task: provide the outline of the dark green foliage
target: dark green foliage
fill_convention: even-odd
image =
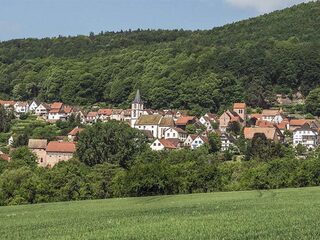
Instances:
[[[79,140],[77,146],[77,155],[81,161],[90,166],[93,166],[97,164],[108,163],[118,165],[127,169],[131,164],[134,158],[146,148],[146,138],[144,134],[138,130],[129,127],[126,123],[114,121],[110,121],[106,123],[98,123],[85,129],[84,131],[79,134]]]
[[[233,121],[229,122],[229,123],[226,130],[227,130],[228,133],[231,133],[236,136],[240,135],[241,131],[241,126],[239,122],[235,121]]]
[[[215,133],[210,133],[208,137],[209,145],[209,152],[211,153],[215,153],[219,151],[220,151],[221,147],[221,140],[219,135]]]
[[[311,91],[306,99],[305,105],[306,109],[307,112],[319,117],[320,115],[320,87]]]
[[[244,101],[253,106],[267,107],[274,102],[274,94],[279,93],[292,94],[299,90],[306,96],[309,92],[320,84],[320,71],[319,64],[320,58],[319,31],[320,2],[313,2],[245,21],[206,31],[161,30],[133,31],[115,33],[107,32],[92,36],[64,37],[55,38],[14,40],[0,43],[0,95],[25,100],[35,98],[46,101],[62,101],[69,104],[87,105],[97,102],[105,102],[109,105],[120,106],[127,106],[133,98],[132,94],[136,88],[140,88],[145,101],[151,108],[181,108],[190,109],[197,114],[226,108],[236,101]]]
[[[1,104],[0,106],[0,132],[8,132],[10,130],[11,120],[15,119],[14,118],[13,112],[5,110],[3,106]]]

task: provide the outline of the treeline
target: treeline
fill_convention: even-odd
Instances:
[[[142,196],[172,194],[183,194],[205,192],[230,191],[295,187],[318,186],[320,182],[320,151],[318,150],[301,159],[296,158],[296,151],[300,151],[284,145],[273,143],[267,140],[265,136],[257,134],[252,141],[246,141],[240,138],[235,149],[225,152],[219,152],[221,144],[215,134],[209,136],[209,143],[195,150],[186,149],[174,151],[165,151],[155,152],[150,150],[146,138],[139,130],[131,128],[124,123],[111,121],[106,123],[99,123],[87,128],[79,134],[78,139],[77,151],[73,160],[55,165],[52,169],[39,167],[36,163],[36,157],[25,147],[18,148],[11,153],[11,162],[0,161],[0,205],[29,204],[48,202],[93,199],[100,199],[117,197]],[[300,155],[304,153],[301,149]]]
[[[142,30],[113,33],[109,32],[97,34],[92,33],[88,36],[48,38],[39,40],[35,39],[14,40],[0,43],[0,97],[21,100],[36,98],[43,101],[62,101],[69,104],[86,105],[101,102],[115,106],[128,106],[133,97],[134,89],[140,88],[149,108],[183,108],[193,110],[197,112],[218,111],[237,101],[245,101],[252,106],[266,107],[274,103],[274,94],[283,93],[291,95],[300,90],[306,97],[309,91],[320,85],[320,46],[318,40],[320,36],[320,2],[312,2],[278,12],[207,31],[190,31]]]

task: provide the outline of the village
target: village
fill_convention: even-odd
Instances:
[[[188,112],[183,110],[160,110],[146,109],[140,95],[138,89],[131,105],[131,109],[120,109],[102,108],[86,112],[79,108],[66,105],[61,102],[55,102],[51,104],[39,103],[35,100],[30,102],[12,101],[0,101],[0,103],[5,109],[14,111],[14,114],[18,117],[22,114],[32,114],[50,123],[54,123],[58,121],[65,121],[72,115],[78,117],[83,125],[87,125],[113,120],[125,122],[131,127],[142,131],[146,136],[150,144],[150,148],[155,151],[168,150],[175,150],[183,148],[196,149],[204,144],[208,143],[208,135],[215,132],[220,138],[222,152],[231,149],[236,149],[235,140],[239,137],[240,133],[236,134],[230,132],[230,128],[242,129],[242,132],[245,139],[252,140],[256,134],[262,134],[269,140],[273,142],[287,144],[292,144],[293,147],[302,146],[311,151],[319,146],[320,140],[319,136],[320,128],[320,124],[316,119],[290,118],[280,109],[264,109],[259,113],[248,113],[246,103],[234,103],[232,109],[226,110],[219,116],[213,113],[207,113],[200,117],[188,115]],[[72,158],[76,150],[77,135],[85,128],[77,127],[68,133],[67,140],[48,141],[47,139],[28,139],[28,147],[37,157],[39,165],[45,167],[52,167],[61,161],[66,161]],[[8,145],[11,146],[14,140],[12,136],[8,139]],[[9,160],[8,155],[0,153],[3,159]]]

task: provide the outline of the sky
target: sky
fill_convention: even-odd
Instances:
[[[307,1],[301,0],[0,0],[0,41],[10,40],[10,39],[34,37],[35,38],[52,37],[60,35],[66,36],[83,34],[87,35],[91,32],[98,33],[102,31],[116,31],[132,29],[186,29],[190,30],[203,29],[208,29],[259,15]]]

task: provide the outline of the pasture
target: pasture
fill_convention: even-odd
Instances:
[[[162,196],[71,202],[18,206],[0,207],[0,239],[134,239],[140,240],[145,239],[320,239],[320,188],[292,189],[261,191],[217,193],[171,196]]]

